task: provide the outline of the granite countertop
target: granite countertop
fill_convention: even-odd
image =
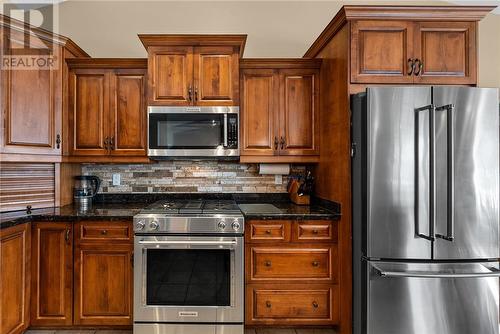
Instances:
[[[156,196],[150,196],[129,194],[122,196],[113,195],[98,197],[96,202],[88,210],[82,211],[76,206],[72,205],[39,209],[32,209],[30,215],[24,210],[0,213],[0,229],[24,223],[35,221],[50,221],[75,222],[86,220],[115,220],[132,219],[141,209],[160,198]],[[286,195],[278,194],[267,195],[263,194],[226,194],[222,196],[211,196],[206,198],[233,199],[239,204],[272,204],[277,210],[248,211],[242,210],[246,219],[293,219],[297,220],[328,219],[340,219],[340,204],[332,202],[316,201],[308,206],[301,206],[291,203]],[[172,195],[166,195],[162,199],[184,199],[188,198],[185,193],[180,196]],[[205,197],[198,194],[194,198],[201,198]]]

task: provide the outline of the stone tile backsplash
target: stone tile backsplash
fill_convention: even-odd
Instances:
[[[215,161],[208,160],[202,161],[184,161],[175,160],[171,161],[162,161],[150,164],[132,164],[128,165],[104,164],[82,164],[82,175],[97,175],[102,181],[99,193],[193,193],[197,192],[208,193],[285,193],[288,180],[288,176],[283,176],[282,184],[276,185],[274,175],[259,175],[257,164],[241,164],[233,162]],[[121,181],[119,186],[112,186],[112,177],[113,173],[119,173]],[[296,166],[292,165],[291,174],[303,173],[306,166]]]

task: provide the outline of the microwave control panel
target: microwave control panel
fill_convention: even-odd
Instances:
[[[230,148],[238,148],[238,116],[234,114],[228,114],[228,120],[227,147]]]

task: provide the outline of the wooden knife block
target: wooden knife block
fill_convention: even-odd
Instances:
[[[290,200],[294,203],[298,205],[309,205],[310,203],[310,196],[308,195],[298,196],[299,183],[295,180],[293,180],[288,190],[290,198]]]

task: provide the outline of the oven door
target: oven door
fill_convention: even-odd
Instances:
[[[145,236],[135,235],[134,280],[134,322],[178,322],[195,323],[199,322],[210,323],[220,322],[229,323],[243,323],[243,287],[244,281],[243,262],[243,237],[173,236]]]
[[[198,157],[239,156],[239,151],[237,145],[232,145],[232,143],[228,138],[228,132],[229,122],[237,118],[237,113],[227,107],[223,108],[211,107],[190,108],[197,110],[191,112],[189,108],[173,107],[149,107],[148,116],[148,155],[154,157],[181,157],[185,156]]]

